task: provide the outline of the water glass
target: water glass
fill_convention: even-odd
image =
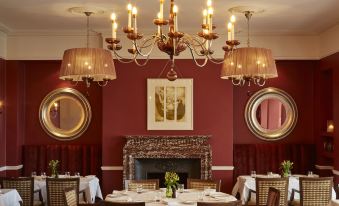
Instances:
[[[313,175],[313,171],[308,171],[307,176],[312,177]]]
[[[70,172],[65,172],[65,177],[70,177]]]
[[[46,172],[41,172],[41,176],[44,180],[46,177]]]
[[[267,176],[269,177],[273,176],[273,173],[271,172],[267,172]]]
[[[79,172],[75,172],[74,175],[76,177],[80,177],[80,173]]]
[[[35,171],[34,170],[31,174],[31,177],[36,177],[36,175],[37,175]]]
[[[136,193],[141,193],[143,189],[143,188],[142,184],[138,184],[137,187],[136,191],[138,192]]]
[[[184,191],[184,184],[178,184],[178,191],[179,193],[183,193]]]
[[[256,177],[256,171],[252,170],[254,171],[251,171],[251,177],[254,178]]]
[[[155,201],[156,202],[160,202],[161,201],[162,193],[163,192],[157,192],[155,196],[154,202]]]

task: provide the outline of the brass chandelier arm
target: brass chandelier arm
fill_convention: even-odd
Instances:
[[[136,40],[133,41],[133,43],[135,47],[137,54],[143,57],[145,57],[149,58],[149,57],[153,50],[156,43],[157,43],[158,39],[158,37],[153,35],[153,36],[147,39],[142,42],[141,46],[138,46],[138,45]],[[145,48],[149,48],[147,47],[151,47],[151,48],[148,52],[144,54],[143,52],[142,54],[142,49]],[[152,43],[147,46],[145,46],[145,44],[152,40],[154,39],[153,43]]]
[[[127,58],[123,57],[116,52],[117,51],[113,49],[113,53],[115,57],[115,59],[116,59],[121,63],[130,63],[134,62],[134,61],[136,57],[136,56],[134,53],[133,58]]]
[[[199,67],[203,67],[207,64],[208,60],[208,57],[204,55],[205,56],[204,60],[205,61],[201,64],[200,65],[194,54],[194,50],[195,51],[192,47],[191,49],[191,45],[185,42],[185,43],[189,49],[191,54],[192,58],[197,66]]]

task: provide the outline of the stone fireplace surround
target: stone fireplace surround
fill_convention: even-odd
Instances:
[[[202,135],[193,135],[191,136],[127,136],[125,137],[127,141],[123,149],[123,179],[126,180],[131,179],[135,179],[135,166],[136,160],[141,159],[200,159],[200,179],[212,179],[212,153],[211,148],[208,142],[210,136]]]

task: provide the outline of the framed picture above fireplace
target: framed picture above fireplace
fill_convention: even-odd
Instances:
[[[193,130],[193,79],[178,79],[174,81],[170,81],[166,79],[147,79],[147,130]]]

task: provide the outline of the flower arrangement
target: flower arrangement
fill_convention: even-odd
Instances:
[[[282,163],[281,161],[280,168],[282,171],[282,176],[284,177],[288,177],[291,173],[292,168],[293,170],[293,165],[294,163],[289,160],[284,160]]]
[[[58,172],[59,162],[60,164],[59,160],[51,160],[48,165],[51,171],[52,178],[53,177],[58,177]]]
[[[175,190],[173,193],[173,188],[174,190],[176,189],[177,185],[178,185],[179,177],[177,174],[178,173],[172,172],[166,172],[165,175],[165,183],[164,183],[166,186],[166,197],[173,197],[173,195],[174,193],[175,194]]]

